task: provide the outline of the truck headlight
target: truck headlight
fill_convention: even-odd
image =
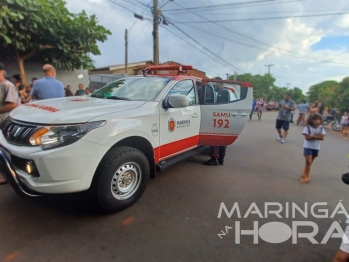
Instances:
[[[71,125],[53,126],[49,126],[43,127],[35,132],[30,138],[29,141],[31,145],[40,145],[43,150],[46,150],[64,146],[71,144],[75,142],[85,135],[90,131],[96,128],[102,127],[107,121],[95,121],[97,122],[92,122],[80,124]]]

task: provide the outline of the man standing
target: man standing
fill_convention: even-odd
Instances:
[[[279,101],[279,108],[278,115],[276,121],[276,128],[279,135],[279,138],[276,139],[282,143],[285,143],[286,138],[288,133],[290,120],[291,120],[291,112],[295,110],[296,106],[296,105],[295,101],[291,100],[291,96],[288,92],[284,95],[284,99]],[[284,131],[282,136],[281,128],[284,130]]]
[[[75,94],[75,96],[80,96],[85,95],[85,90],[83,88],[83,84],[79,84],[78,89]]]
[[[223,165],[224,163],[224,159],[226,154],[226,150],[227,146],[211,146],[211,159],[204,162],[204,165]],[[230,101],[230,95],[228,90],[220,83],[216,83],[215,86],[215,90],[217,94],[217,99],[216,104],[222,103],[226,103]]]
[[[324,107],[322,103],[320,102],[318,105],[318,113],[322,116],[324,112]]]
[[[250,121],[252,118],[253,113],[255,110],[257,102],[255,98],[256,97],[253,97],[252,108],[252,110],[249,117],[250,117]]]
[[[64,97],[64,87],[63,83],[62,83],[55,78],[56,76],[56,71],[54,67],[51,65],[47,64],[43,66],[43,71],[45,75],[44,77],[34,82],[31,94],[25,101],[25,103],[30,101],[31,99],[40,100],[56,98]]]
[[[5,70],[4,66],[1,62],[0,65],[0,122],[2,122],[9,114],[13,109],[17,107],[18,100],[19,96],[18,95],[18,91],[14,85],[9,81],[5,78]],[[6,181],[2,175],[0,175],[0,184],[2,184],[6,183]]]

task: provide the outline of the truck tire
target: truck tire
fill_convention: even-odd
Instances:
[[[149,163],[145,155],[140,151],[134,148],[122,146],[112,149],[105,155],[96,171],[90,190],[90,195],[97,208],[103,212],[112,213],[120,211],[127,208],[135,203],[143,194],[146,188],[149,177],[150,171]]]

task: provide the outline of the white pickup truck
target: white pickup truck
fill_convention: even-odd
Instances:
[[[235,141],[245,125],[252,106],[253,89],[251,83],[210,79],[203,79],[187,75],[183,71],[193,68],[189,66],[154,66],[144,69],[144,75],[125,78],[115,81],[98,90],[89,97],[68,97],[38,101],[22,105],[12,111],[7,119],[1,124],[0,141],[0,166],[6,178],[17,193],[23,196],[34,197],[46,195],[88,191],[93,201],[105,212],[116,212],[126,208],[135,203],[144,192],[149,178],[155,178],[156,172],[195,154],[205,146],[218,145],[230,145]],[[219,93],[223,89],[228,92],[227,100],[220,100]],[[178,70],[178,74],[173,75],[167,74],[165,70]]]

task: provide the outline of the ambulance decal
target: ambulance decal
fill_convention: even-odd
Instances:
[[[174,132],[176,124],[175,120],[174,118],[170,118],[168,122],[168,128],[169,132]]]

